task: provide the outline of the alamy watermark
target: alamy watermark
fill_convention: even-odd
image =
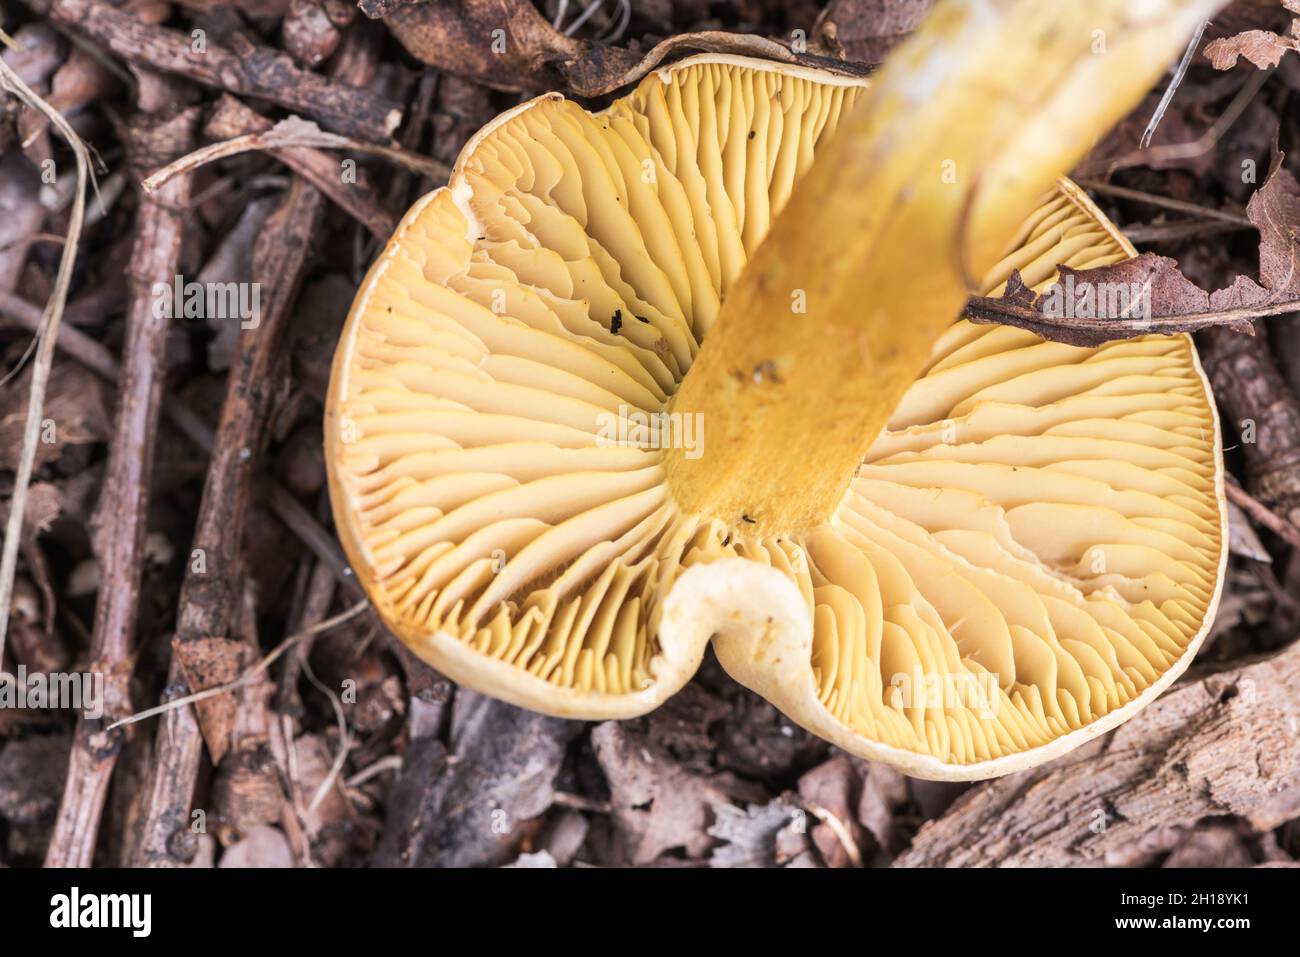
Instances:
[[[1124,319],[1137,328],[1150,326],[1152,319],[1151,288],[1149,282],[1099,282],[1077,281],[1074,274],[1067,272],[1061,281],[1050,288],[1043,294],[1039,309],[1048,317],[1071,319]]]
[[[153,314],[158,318],[179,319],[238,320],[242,329],[254,329],[260,325],[260,282],[209,282],[185,281],[183,276],[176,274],[172,283],[157,282],[150,288],[153,299]]]
[[[703,455],[704,432],[704,413],[648,412],[621,405],[617,414],[608,411],[597,415],[598,431],[595,444],[600,447],[628,447],[646,449],[682,449],[686,459],[698,459]]]
[[[19,665],[15,673],[0,671],[0,708],[27,709],[69,709],[82,711],[88,719],[102,719],[104,711],[103,674],[98,672],[73,673],[67,672],[39,672],[29,673],[24,665]]]
[[[49,921],[51,927],[57,929],[108,929],[117,928],[129,930],[134,938],[150,937],[151,931],[152,895],[147,893],[83,893],[76,885],[67,893],[53,895],[50,900],[51,911]]]
[[[992,721],[996,716],[1000,699],[997,675],[990,673],[949,673],[925,672],[915,668],[912,672],[898,672],[891,676],[885,700],[892,707],[912,708],[941,706],[945,710],[965,709],[975,712],[981,717]]]

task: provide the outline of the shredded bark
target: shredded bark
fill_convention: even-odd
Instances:
[[[957,801],[944,817],[924,827],[895,865],[900,867],[971,866],[1075,866],[1103,863],[1158,827],[1188,827],[1205,817],[1231,815],[1245,819],[1256,832],[1269,830],[1300,814],[1300,752],[1289,729],[1300,727],[1300,649],[1294,646],[1274,657],[1211,674],[1182,685],[1161,697],[1117,730],[1045,766],[981,785]]]

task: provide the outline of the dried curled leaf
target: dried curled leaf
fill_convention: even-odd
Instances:
[[[1255,66],[1261,69],[1276,67],[1288,51],[1300,51],[1300,39],[1283,36],[1264,30],[1252,30],[1235,36],[1216,40],[1206,46],[1204,53],[1216,70],[1229,70],[1236,66],[1240,57],[1244,57]]]
[[[723,808],[731,807],[730,779],[728,775],[704,776],[690,773],[664,753],[651,753],[646,740],[615,721],[598,725],[591,733],[592,748],[610,787],[613,818],[632,865],[648,864],[672,848],[684,848],[689,857],[701,858],[710,848],[710,827]]]
[[[1001,297],[971,299],[966,316],[975,323],[997,323],[1025,329],[1052,341],[1085,347],[1152,334],[1171,334],[1221,326],[1253,335],[1253,319],[1300,310],[1300,182],[1282,166],[1283,155],[1276,155],[1267,181],[1248,202],[1247,217],[1260,231],[1260,265],[1259,282],[1240,275],[1229,287],[1208,293],[1183,276],[1174,260],[1152,253],[1093,269],[1077,270],[1061,266],[1059,281],[1037,298],[1014,273]]]
[[[1245,23],[1233,24],[1241,32],[1212,41],[1205,47],[1204,54],[1216,70],[1229,70],[1236,66],[1240,57],[1244,57],[1258,69],[1276,68],[1287,52],[1300,52],[1300,0],[1281,0],[1281,8],[1295,16],[1287,27],[1282,26],[1282,11],[1273,6],[1247,13]],[[1249,23],[1254,29],[1240,29]]]
[[[1139,257],[1096,269],[1076,270],[1061,266],[1061,280],[1035,299],[1017,273],[1010,281],[1002,298],[972,300],[966,316],[974,322],[994,322],[1031,331],[1048,340],[1076,346],[1090,346],[1147,335],[1189,332],[1220,324],[1248,334],[1252,332],[1250,318],[1216,312],[1213,297],[1182,276],[1174,259],[1146,252]],[[1247,305],[1247,293],[1235,285],[1222,292],[1234,300],[1229,308]]]
[[[636,82],[673,55],[690,51],[753,56],[776,62],[805,65],[860,76],[867,71],[828,57],[794,52],[782,44],[760,36],[708,31],[671,36],[644,53],[565,36],[553,28],[527,0],[461,0],[457,2],[398,6],[375,4],[392,33],[413,56],[427,65],[477,81],[492,88],[517,92],[538,92],[562,90],[580,97],[596,97]]]

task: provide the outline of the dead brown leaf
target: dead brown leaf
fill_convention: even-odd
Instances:
[[[1300,39],[1280,35],[1264,30],[1252,30],[1233,36],[1216,40],[1206,46],[1204,53],[1216,70],[1229,70],[1236,66],[1240,57],[1244,57],[1257,68],[1263,69],[1276,67],[1287,52],[1300,51]]]
[[[373,859],[378,866],[456,867],[498,866],[512,860],[527,829],[553,804],[554,784],[570,741],[583,729],[581,723],[535,714],[459,687],[455,693],[448,750],[434,735],[414,739],[407,749],[400,774],[394,779],[388,800],[388,825]]]
[[[57,459],[68,447],[106,441],[109,433],[108,410],[102,383],[89,371],[71,361],[56,361],[51,371],[44,404],[42,426],[36,450],[35,468]],[[13,470],[17,464],[27,410],[30,370],[30,365],[0,393],[0,469]]]
[[[788,860],[798,854],[788,855],[789,847],[778,848],[778,837],[794,823],[804,821],[804,814],[783,796],[774,799],[765,805],[751,805],[744,809],[728,804],[715,807],[716,821],[707,833],[724,842],[711,853],[709,861],[711,867],[720,868],[749,867],[770,867],[784,865],[783,856]]]
[[[1247,206],[1247,216],[1260,231],[1260,281],[1265,288],[1277,295],[1288,298],[1300,297],[1300,183],[1293,174],[1282,166],[1283,156],[1278,153],[1263,187],[1253,195]]]
[[[47,531],[64,511],[64,497],[57,485],[45,482],[37,482],[29,487],[26,507],[23,516],[24,533],[32,538]],[[8,503],[0,503],[0,515],[8,517]]]
[[[211,637],[191,641],[173,642],[173,649],[190,689],[195,692],[231,682],[238,678],[250,662],[251,654],[248,645],[241,641],[222,637]],[[214,765],[220,765],[231,743],[231,736],[237,721],[240,698],[234,693],[218,695],[195,703],[199,724]]]
[[[1253,335],[1253,320],[1300,310],[1300,183],[1282,164],[1284,157],[1278,153],[1264,185],[1250,198],[1246,217],[1260,230],[1259,282],[1239,275],[1231,285],[1209,294],[1184,276],[1173,259],[1151,253],[1097,269],[1077,270],[1061,266],[1059,282],[1037,297],[1025,287],[1018,273],[1012,274],[1002,298],[972,298],[965,313],[972,322],[999,323],[1029,330],[1049,340],[1079,346],[1090,346],[1144,335],[1192,332],[1219,326]]]
[[[692,858],[703,857],[712,843],[709,831],[719,808],[731,806],[730,796],[720,778],[689,773],[665,754],[652,754],[646,745],[617,722],[605,722],[594,729],[591,738],[596,757],[610,786],[613,819],[625,843],[630,863],[637,865],[650,863],[670,849],[681,848]]]
[[[1300,0],[1240,0],[1223,11],[1214,21],[1214,27],[1221,35],[1205,46],[1203,54],[1216,70],[1229,70],[1237,65],[1239,58],[1244,57],[1258,69],[1276,68],[1287,53],[1300,50]]]
[[[563,90],[580,97],[597,97],[637,81],[672,56],[687,51],[746,55],[860,75],[866,70],[829,57],[795,52],[780,43],[757,35],[710,31],[680,34],[666,39],[644,53],[566,36],[554,29],[528,0],[458,0],[454,2],[412,5],[371,4],[397,39],[416,58],[427,65],[501,90],[536,93]]]

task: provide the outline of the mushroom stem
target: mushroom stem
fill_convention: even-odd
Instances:
[[[703,416],[703,454],[673,448],[665,460],[670,493],[683,511],[713,517],[746,538],[788,534],[824,522],[841,499],[867,450],[971,292],[977,290],[1042,196],[1155,82],[1201,21],[1223,5],[1223,0],[1098,0],[1085,4],[1044,4],[1039,0],[944,0],[916,34],[893,55],[866,97],[841,122],[734,286],[672,404],[673,414]]]

